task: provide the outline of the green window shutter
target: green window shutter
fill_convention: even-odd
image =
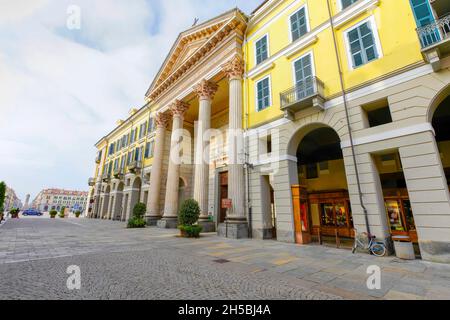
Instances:
[[[264,61],[268,58],[268,40],[267,36],[264,36],[264,37],[257,41],[255,46],[256,48],[256,63],[259,64]]]
[[[379,54],[376,47],[374,35],[369,22],[367,22],[348,32],[348,37],[353,64],[353,67],[358,67],[362,65],[366,64],[371,61],[378,59]]]
[[[270,106],[270,87],[269,78],[265,78],[257,83],[257,102],[258,111],[262,111]]]
[[[307,20],[305,8],[302,8],[299,10],[290,17],[292,39],[292,41],[295,41],[300,38],[308,32],[307,25]]]

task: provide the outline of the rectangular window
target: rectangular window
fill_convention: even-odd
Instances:
[[[257,41],[255,45],[256,57],[256,64],[259,64],[266,60],[268,57],[268,36],[266,35],[261,38],[261,39]]]
[[[352,59],[352,64],[353,68],[355,68],[366,64],[374,60],[378,59],[379,55],[374,34],[373,27],[374,27],[370,21],[368,21],[347,32],[347,34],[350,52]]]
[[[318,172],[318,167],[316,163],[312,163],[314,164],[307,164],[306,167],[306,173],[307,179],[316,179],[319,177]]]
[[[350,6],[354,3],[358,1],[359,0],[341,0],[342,9],[344,9]]]
[[[146,134],[147,126],[147,122],[144,123],[140,125],[139,135],[139,139],[142,139]]]
[[[153,158],[154,152],[154,141],[153,141],[146,143],[145,153],[145,157],[146,159]]]
[[[129,153],[128,151],[127,164],[128,165],[130,165],[131,161],[132,161],[133,153],[131,150]]]
[[[295,41],[300,38],[308,32],[307,20],[305,7],[302,7],[302,8],[292,15],[290,18],[291,29],[292,41]]]
[[[295,79],[296,87],[296,96],[297,100],[299,100],[312,95],[314,92],[314,82],[313,75],[311,54],[309,54],[301,58],[294,62]]]
[[[119,159],[116,159],[114,163],[114,170],[118,170],[119,168]]]
[[[261,80],[256,84],[257,94],[257,105],[258,111],[261,111],[269,107],[270,107],[271,103],[270,80],[271,79],[268,77]]]
[[[126,156],[122,156],[121,160],[120,169],[123,169],[125,166]]]
[[[153,118],[151,118],[149,124],[148,132],[151,133],[155,130],[155,119]]]

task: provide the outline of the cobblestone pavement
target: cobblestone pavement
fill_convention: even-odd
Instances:
[[[363,254],[352,255],[349,251],[317,246],[299,246],[271,241],[222,239],[210,233],[197,240],[177,238],[177,231],[152,228],[140,230],[127,230],[123,223],[100,220],[27,218],[18,220],[10,220],[0,227],[0,299],[208,299],[368,299],[373,298],[396,299],[450,299],[450,266],[417,261],[404,262],[391,258],[376,258]],[[367,266],[378,265],[382,270],[382,289],[374,291],[367,289]],[[68,275],[66,271],[69,265],[78,265],[81,270],[82,289],[78,291],[69,291],[66,286]]]

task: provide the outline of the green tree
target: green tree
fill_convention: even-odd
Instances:
[[[0,212],[1,214],[4,210],[4,205],[6,194],[6,185],[3,181],[1,182],[0,183]]]

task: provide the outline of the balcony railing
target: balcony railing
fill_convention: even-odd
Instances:
[[[102,177],[102,181],[105,182],[109,182],[110,180],[110,174],[106,173],[107,174],[103,174]]]
[[[132,161],[128,167],[128,169],[131,173],[135,173],[142,168],[142,162],[140,161],[133,161],[133,163]]]
[[[123,178],[124,174],[124,169],[122,168],[116,168],[118,169],[114,169],[113,174],[114,178],[119,179]]]
[[[450,37],[450,14],[430,24],[422,27],[417,28],[417,32],[421,43],[422,49],[426,49],[439,44],[447,41]]]
[[[92,187],[95,185],[95,179],[93,178],[89,178],[88,183],[89,186]]]
[[[280,94],[281,104],[281,108],[285,113],[287,117],[292,117],[293,114],[299,111],[306,109],[310,107],[317,107],[323,110],[325,98],[324,97],[324,84],[321,80],[316,77],[312,77],[305,80],[299,82],[293,87],[285,91]]]

